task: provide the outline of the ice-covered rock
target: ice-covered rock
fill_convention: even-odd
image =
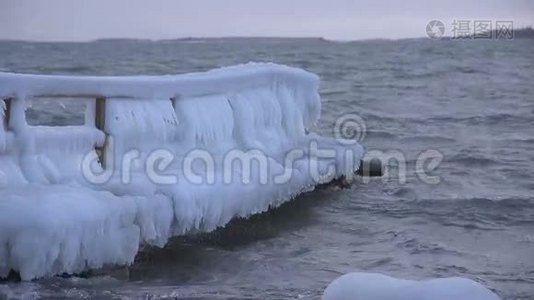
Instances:
[[[399,279],[380,274],[368,273],[350,273],[335,279],[325,290],[321,300],[501,300],[497,295],[482,285],[472,280],[458,277],[444,278],[434,279],[419,281]]]

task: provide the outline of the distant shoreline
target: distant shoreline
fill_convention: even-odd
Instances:
[[[409,40],[430,39],[424,36],[419,37],[397,38],[374,38],[350,40],[341,40],[329,39],[322,37],[300,37],[252,36],[224,36],[222,37],[184,37],[164,39],[123,38],[102,38],[84,41],[40,41],[28,40],[6,39],[0,39],[0,42],[42,43],[110,43],[123,42],[140,43],[138,42],[151,43],[180,42],[196,42],[219,41],[237,41],[244,40],[267,41],[307,41],[330,42],[346,42],[379,41],[390,41]],[[534,39],[534,29],[531,27],[526,27],[513,30],[513,39]],[[454,39],[454,37],[448,36],[443,36],[437,40],[447,40]],[[497,40],[497,31],[495,30],[491,31],[492,38]],[[482,38],[476,37],[474,35],[465,39],[483,40]]]

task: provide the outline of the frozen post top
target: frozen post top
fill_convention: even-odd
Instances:
[[[351,177],[358,167],[363,151],[361,146],[354,141],[340,141],[311,132],[320,115],[319,78],[315,75],[298,69],[272,64],[246,64],[207,72],[172,76],[96,77],[28,75],[0,73],[0,98],[9,99],[7,114],[1,114],[0,141],[0,279],[14,269],[24,280],[61,273],[74,273],[111,264],[132,264],[140,244],[164,246],[170,237],[201,231],[208,232],[225,225],[234,217],[245,217],[274,208],[304,192],[312,191],[315,186],[343,177]],[[42,98],[77,98],[87,98],[86,124],[82,126],[28,126],[25,117],[26,100],[38,101]],[[100,168],[95,149],[105,154],[105,172]],[[319,156],[326,151],[328,156]]]

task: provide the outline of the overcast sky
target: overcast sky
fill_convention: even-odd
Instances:
[[[442,20],[449,32],[454,19],[485,20],[513,20],[515,28],[534,24],[534,0],[416,0],[412,1],[350,0],[173,0],[0,0],[0,39],[55,41],[81,41],[102,38],[132,38],[163,39],[185,37],[256,36],[274,36],[291,37],[302,36],[346,40],[376,38],[400,38],[425,36],[425,25],[432,19]]]

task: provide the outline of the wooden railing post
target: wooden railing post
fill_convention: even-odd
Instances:
[[[10,97],[4,97],[3,100],[5,104],[4,118],[3,123],[4,121],[4,128],[6,131],[8,130],[11,117],[11,110],[12,98]]]
[[[105,140],[103,146],[97,146],[95,149],[101,164],[104,169],[106,168],[105,163],[105,152],[108,138],[105,127],[106,113],[106,97],[97,97],[95,103],[95,127],[101,131],[105,133]]]

